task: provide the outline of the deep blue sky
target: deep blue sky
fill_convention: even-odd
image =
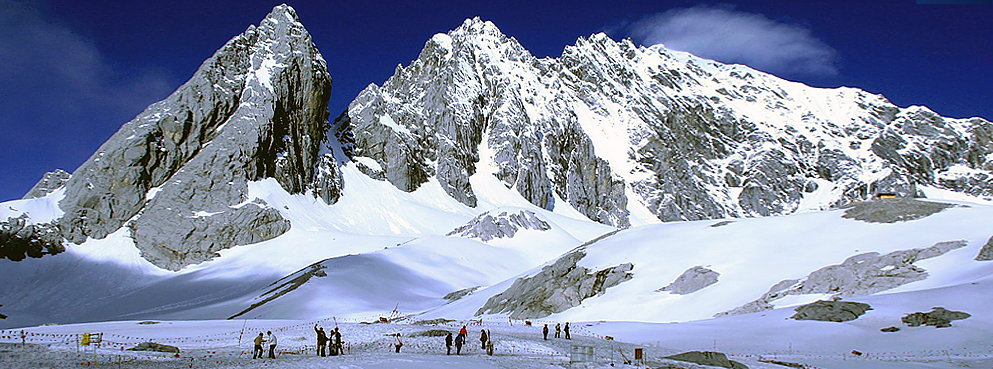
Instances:
[[[369,83],[382,84],[398,64],[409,65],[432,34],[449,31],[474,15],[494,22],[505,34],[515,37],[536,56],[556,56],[579,37],[605,31],[616,39],[631,37],[638,43],[661,42],[716,53],[711,58],[745,63],[789,79],[823,87],[852,86],[885,95],[898,106],[925,105],[945,116],[993,118],[993,5],[916,5],[914,0],[786,1],[730,1],[722,2],[674,1],[564,2],[534,0],[409,2],[300,0],[290,1],[327,61],[334,81],[330,113],[336,117],[357,93]],[[163,98],[188,79],[204,60],[231,38],[262,19],[279,2],[247,0],[93,1],[67,0],[0,0],[0,201],[19,198],[47,171],[59,168],[72,172],[121,126],[148,105]]]

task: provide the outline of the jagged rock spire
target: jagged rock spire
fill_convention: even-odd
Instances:
[[[74,172],[60,206],[66,214],[59,222],[65,237],[78,244],[89,237],[102,238],[128,224],[133,239],[145,258],[162,267],[176,269],[211,258],[221,249],[273,238],[289,229],[290,223],[260,200],[248,198],[247,182],[272,177],[293,194],[312,189],[323,176],[317,166],[323,160],[320,149],[326,134],[331,78],[325,62],[293,9],[284,4],[275,7],[257,26],[250,26],[244,33],[231,39],[198,69],[192,78],[166,99],[152,105],[112,136],[94,155]],[[320,183],[326,201],[333,202],[337,193]]]

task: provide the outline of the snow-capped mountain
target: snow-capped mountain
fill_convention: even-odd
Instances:
[[[0,288],[7,326],[91,320],[370,317],[398,307],[405,312],[445,318],[496,317],[681,321],[769,310],[832,296],[845,298],[959,286],[989,278],[989,244],[993,125],[984,119],[947,119],[922,107],[897,108],[882,97],[851,88],[820,90],[740,66],[724,65],[660,47],[643,48],[599,34],[580,39],[557,58],[537,58],[491,23],[471,18],[450,33],[432,36],[419,57],[380,86],[369,85],[331,125],[326,108],[332,83],[325,62],[292,8],[281,4],[259,23],[227,43],[172,95],[128,122],[77,171],[48,174],[24,199],[0,204]],[[931,198],[927,201],[892,199],[860,203],[882,192]]]
[[[801,210],[818,210],[868,198],[881,191],[918,195],[915,185],[928,185],[989,197],[993,125],[982,119],[948,119],[922,107],[898,108],[883,97],[852,88],[822,89],[791,82],[739,65],[725,65],[661,47],[637,47],[628,40],[614,41],[602,33],[579,39],[558,58],[538,59],[491,23],[471,18],[453,31],[430,38],[419,57],[380,86],[372,85],[362,91],[340,118],[338,135],[349,154],[369,175],[385,178],[406,192],[435,177],[451,197],[473,207],[477,191],[467,181],[477,170],[492,174],[540,208],[570,205],[594,221],[621,227],[666,221],[791,214]]]

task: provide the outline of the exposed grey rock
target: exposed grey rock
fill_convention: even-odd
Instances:
[[[890,333],[896,332],[900,331],[900,328],[893,326],[889,327],[888,327],[880,329],[881,332]]]
[[[831,322],[843,322],[855,320],[867,311],[873,309],[867,304],[858,302],[842,301],[825,301],[821,300],[810,304],[800,306],[794,309],[797,313],[789,318],[797,320],[811,320]]]
[[[668,291],[673,294],[683,295],[693,293],[718,282],[718,278],[720,274],[710,269],[698,266],[695,266],[683,272],[675,281],[668,285],[657,290],[655,292]]]
[[[993,235],[990,238],[981,250],[974,260],[979,261],[988,261],[993,260]]]
[[[964,247],[968,244],[965,240],[940,242],[928,248],[897,251],[883,255],[873,252],[856,255],[845,260],[842,264],[826,266],[811,273],[803,279],[790,279],[779,282],[758,299],[735,309],[717,314],[716,316],[744,314],[773,309],[772,301],[791,295],[816,294],[831,294],[837,298],[868,295],[898,287],[905,284],[926,279],[929,273],[913,264],[917,261],[937,257],[956,249]]]
[[[49,223],[39,223],[33,224],[28,222],[28,215],[25,214],[15,218],[9,218],[5,221],[0,222],[0,260],[6,258],[12,261],[22,261],[28,256],[35,258],[40,258],[47,254],[54,255],[65,251],[62,237],[57,225]]]
[[[335,161],[320,153],[329,128],[327,108],[331,82],[325,62],[292,8],[280,4],[257,26],[252,26],[219,49],[185,84],[163,101],[154,104],[125,125],[70,177],[65,198],[59,203],[66,215],[58,222],[65,237],[74,243],[107,236],[130,220],[129,227],[136,245],[144,257],[161,267],[174,270],[212,258],[218,251],[237,245],[254,243],[277,237],[291,226],[277,211],[248,196],[247,182],[273,177],[290,194],[310,191],[332,204],[340,193],[341,184]]]
[[[472,238],[477,238],[484,242],[488,241],[495,238],[513,238],[516,233],[519,229],[529,229],[543,231],[550,230],[551,226],[546,222],[538,217],[534,212],[527,210],[523,210],[516,213],[509,214],[505,211],[495,216],[487,212],[478,216],[465,225],[458,228],[447,234],[447,236],[456,236]]]
[[[151,342],[144,342],[132,348],[129,348],[128,351],[150,351],[154,352],[175,353],[179,353],[180,351],[179,347],[168,345]]]
[[[958,311],[951,311],[941,307],[933,307],[931,312],[926,313],[920,312],[911,313],[901,318],[901,321],[911,327],[917,327],[922,325],[933,326],[937,328],[942,328],[951,327],[951,321],[958,320],[962,320],[971,317],[971,314]]]
[[[917,200],[910,198],[899,198],[879,199],[851,204],[845,207],[847,209],[842,217],[845,218],[859,220],[872,223],[893,223],[903,221],[909,221],[923,218],[937,213],[954,206],[951,204]]]
[[[38,198],[43,197],[56,190],[64,186],[71,176],[71,174],[61,169],[57,169],[54,171],[46,173],[40,181],[27,192],[23,198],[24,199]]]
[[[572,307],[580,305],[584,299],[604,293],[607,288],[617,285],[632,278],[630,272],[633,268],[633,264],[627,263],[597,271],[592,271],[576,264],[587,254],[581,250],[576,250],[562,257],[552,264],[544,266],[538,274],[529,277],[517,279],[508,289],[501,293],[493,296],[477,311],[475,315],[508,313],[511,318],[520,319],[539,318],[564,311]]]
[[[476,286],[464,289],[456,291],[446,294],[443,298],[449,302],[453,302],[471,294],[480,288],[482,286]]]
[[[403,191],[412,191],[433,177],[452,198],[474,207],[476,194],[468,180],[480,159],[493,160],[496,177],[539,208],[554,209],[556,196],[597,222],[627,227],[630,208],[642,205],[662,221],[790,214],[796,211],[804,194],[824,189],[816,180],[827,180],[832,199],[818,206],[829,208],[869,199],[881,191],[916,197],[923,196],[916,185],[928,185],[981,196],[993,196],[993,166],[987,159],[993,151],[993,124],[983,119],[949,119],[921,107],[899,108],[880,96],[853,89],[826,90],[832,105],[847,113],[827,114],[807,97],[794,96],[778,78],[750,69],[680,56],[659,46],[646,48],[598,34],[579,39],[557,58],[538,59],[490,23],[473,18],[447,34],[437,34],[427,42],[417,60],[397,71],[384,85],[366,87],[339,118],[337,132],[350,157],[372,158],[382,170],[359,165],[370,177],[386,179]],[[598,142],[600,128],[623,135],[621,144]],[[743,104],[785,120],[776,122],[735,109]],[[717,80],[719,88],[706,87]]]
[[[326,259],[319,262],[314,263],[303,269],[270,284],[266,292],[259,296],[258,300],[247,308],[229,317],[228,319],[235,319],[267,303],[293,291],[305,284],[313,278],[321,278],[329,276],[325,271],[326,267],[323,263],[329,259]]]
[[[725,354],[719,352],[705,351],[691,351],[665,357],[667,359],[693,363],[701,365],[712,366],[734,369],[747,369],[748,366],[739,362],[729,360]]]

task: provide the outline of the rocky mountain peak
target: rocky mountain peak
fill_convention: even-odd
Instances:
[[[987,135],[989,121],[951,119],[914,107],[901,109],[880,96],[853,88],[821,89],[787,81],[742,65],[727,65],[658,46],[640,47],[627,40],[615,41],[602,33],[579,39],[558,58],[537,59],[486,21],[471,18],[450,33],[433,36],[418,59],[401,69],[382,86],[365,90],[342,116],[340,129],[356,156],[375,160],[376,174],[408,192],[433,178],[454,198],[472,207],[476,197],[468,181],[480,162],[506,185],[536,205],[551,210],[562,200],[595,221],[623,227],[632,223],[783,214],[831,207],[867,198],[881,191],[921,196],[915,185],[968,188],[976,194],[993,195],[988,185],[965,186],[991,174],[982,169],[992,145]],[[938,146],[926,143],[936,139],[945,143]]]
[[[336,198],[334,168],[327,168],[330,159],[323,157],[321,145],[326,138],[331,79],[325,62],[291,6],[279,5],[257,25],[230,40],[209,59],[204,62],[194,76],[166,99],[154,104],[125,125],[76,171],[67,183],[66,197],[59,203],[66,215],[58,221],[65,238],[78,244],[89,238],[103,238],[127,225],[135,244],[146,259],[162,267],[174,270],[215,257],[217,251],[236,245],[253,243],[276,237],[290,228],[290,222],[260,200],[248,198],[247,182],[272,177],[293,194],[310,190],[332,203]]]

